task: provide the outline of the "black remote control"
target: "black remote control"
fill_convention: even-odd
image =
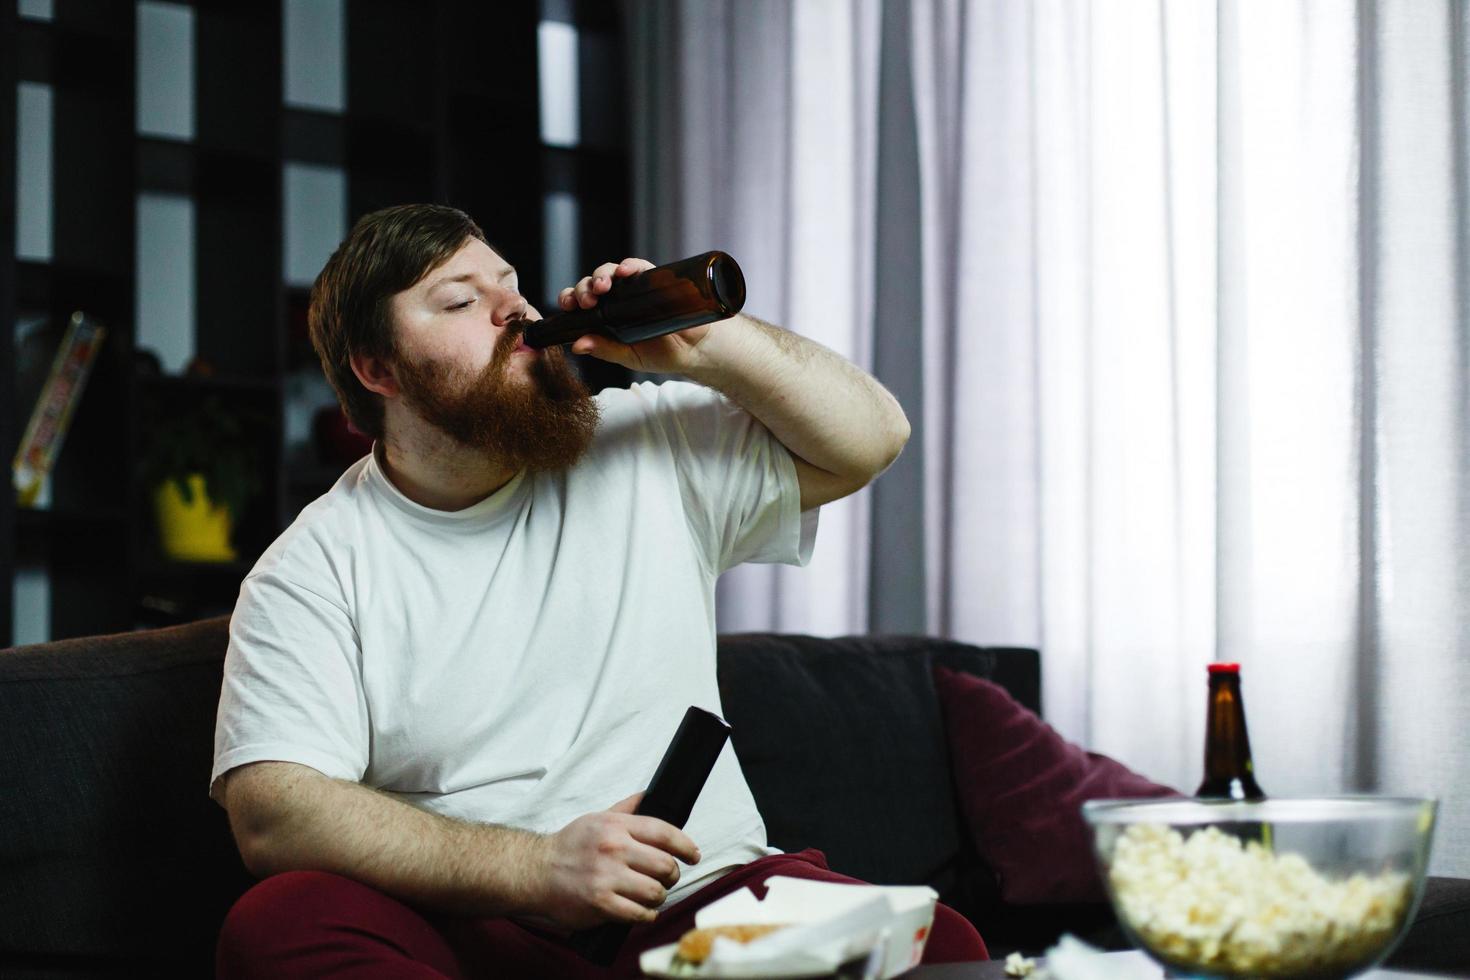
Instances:
[[[682,829],[730,735],[730,725],[717,715],[692,705],[686,713],[635,811],[636,815],[655,817]],[[610,965],[624,942],[631,927],[625,923],[615,922],[576,933],[568,940],[571,947],[589,961],[604,966]]]
[[[655,817],[682,829],[689,817],[697,799],[730,735],[730,726],[724,719],[706,710],[691,706],[686,713],[634,814]]]

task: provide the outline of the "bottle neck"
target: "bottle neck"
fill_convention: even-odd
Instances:
[[[1233,673],[1219,673],[1211,675],[1209,708],[1206,731],[1205,774],[1198,796],[1256,799],[1264,796],[1256,782],[1238,675]]]
[[[528,346],[537,349],[571,343],[587,333],[600,332],[604,325],[604,312],[600,307],[589,308],[555,313],[526,325],[523,337]]]

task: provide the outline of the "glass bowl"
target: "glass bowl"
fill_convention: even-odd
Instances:
[[[1094,801],[1083,805],[1104,883],[1122,928],[1141,949],[1174,973],[1202,977],[1345,978],[1379,964],[1401,939],[1422,895],[1437,805],[1431,799],[1344,797],[1307,799],[1274,798],[1258,802],[1182,800]]]

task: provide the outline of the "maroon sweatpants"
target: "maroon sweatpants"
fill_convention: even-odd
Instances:
[[[594,967],[553,937],[504,919],[458,919],[426,914],[351,879],[323,872],[291,872],[270,877],[256,885],[233,906],[222,928],[217,951],[217,976],[222,980],[241,978],[504,978],[537,977],[601,980],[639,977],[638,955],[647,949],[675,941],[694,924],[695,911],[714,900],[748,885],[763,899],[767,877],[784,876],[841,882],[856,880],[830,871],[820,850],[806,850],[799,853],[767,857],[740,868],[662,912],[654,922],[634,926],[610,970]],[[926,947],[923,963],[988,959],[985,945],[970,922],[947,906],[939,905]]]

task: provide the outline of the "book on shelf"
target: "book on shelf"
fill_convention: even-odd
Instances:
[[[76,407],[79,402],[107,330],[100,322],[79,311],[71,317],[13,461],[13,480],[18,502],[23,507],[34,506],[47,476],[54,466]]]

